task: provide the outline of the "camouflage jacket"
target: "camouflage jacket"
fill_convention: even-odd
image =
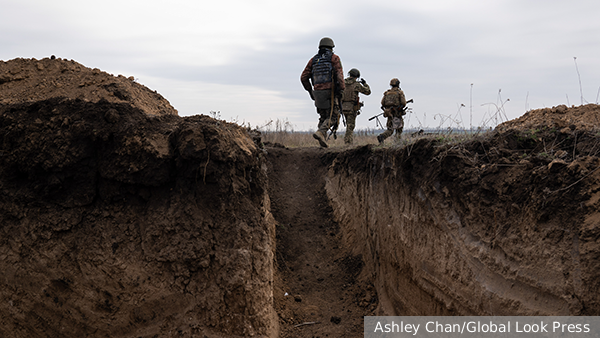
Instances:
[[[352,102],[357,103],[359,99],[359,93],[366,95],[370,95],[371,91],[369,85],[367,84],[364,85],[356,81],[356,78],[352,77],[345,78],[345,87],[343,99],[343,102]]]
[[[331,89],[332,82],[324,83],[315,85],[313,89],[311,82],[312,76],[312,68],[313,56],[308,62],[306,66],[301,75],[300,79],[304,89],[310,92],[313,90],[326,90]],[[336,88],[336,92],[341,94],[345,87],[343,73],[343,69],[342,65],[341,60],[337,54],[333,53],[331,62],[332,61],[334,76],[334,80],[336,84],[339,88]]]

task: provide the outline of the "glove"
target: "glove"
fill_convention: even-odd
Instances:
[[[311,99],[314,101],[315,100],[312,90],[307,92],[309,93]]]
[[[364,78],[360,80],[360,83],[364,85],[368,84],[367,83],[365,79]]]

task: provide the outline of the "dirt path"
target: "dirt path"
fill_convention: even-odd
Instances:
[[[275,306],[280,318],[281,333],[280,337],[363,337],[363,316],[372,314],[377,305],[377,297],[372,287],[360,282],[357,278],[362,268],[362,258],[348,255],[348,250],[343,248],[339,239],[338,226],[331,218],[331,211],[324,189],[324,177],[327,167],[327,158],[330,151],[317,148],[300,148],[294,149],[268,148],[270,192],[273,214],[278,223],[277,230],[277,255],[276,259],[278,270],[275,288]]]

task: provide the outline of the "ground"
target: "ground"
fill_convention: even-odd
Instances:
[[[275,306],[280,318],[281,337],[363,337],[363,316],[374,315],[378,303],[376,293],[372,285],[359,279],[363,264],[360,256],[352,256],[340,241],[339,227],[332,219],[332,212],[324,189],[328,160],[332,153],[316,147],[289,149],[268,147],[269,171],[270,183],[269,190],[273,215],[277,222],[277,275],[275,287]]]
[[[600,215],[600,145],[597,104],[578,107],[560,106],[527,112],[521,118],[502,124],[495,131],[458,140],[446,134],[427,136],[401,146],[367,146],[323,149],[318,147],[286,148],[277,144],[263,144],[258,132],[206,116],[180,117],[163,97],[128,77],[111,75],[68,60],[49,58],[0,61],[0,222],[0,336],[27,337],[79,336],[112,337],[363,337],[363,315],[539,314],[598,315]]]

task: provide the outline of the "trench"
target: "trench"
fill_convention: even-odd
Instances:
[[[273,147],[262,150],[256,136],[239,127],[204,116],[181,118],[175,116],[149,117],[127,105],[56,99],[28,104],[0,107],[0,128],[4,134],[0,159],[0,266],[4,272],[0,289],[1,336],[24,337],[84,336],[145,337],[159,336],[210,337],[362,337],[363,315],[595,315],[600,313],[598,296],[600,180],[596,133],[572,135],[570,128],[533,138],[514,130],[458,145],[425,138],[405,147],[309,148],[288,149]],[[554,160],[545,152],[553,145],[565,156]]]
[[[547,108],[526,113],[522,118],[501,125],[487,136],[460,143],[444,140],[445,136],[422,138],[407,146],[330,149],[310,148],[295,149],[267,148],[266,161],[260,135],[237,125],[201,115],[181,118],[162,96],[122,77],[117,78],[62,60],[17,60],[0,64],[7,80],[0,86],[7,99],[0,106],[0,229],[0,337],[250,337],[362,337],[363,315],[599,315],[600,170],[597,105]],[[38,82],[63,82],[60,92],[39,92]]]
[[[372,284],[367,283],[358,277],[363,267],[361,255],[355,255],[342,245],[339,225],[333,219],[333,213],[325,191],[325,180],[330,154],[316,148],[280,149],[272,148],[267,150],[270,164],[269,175],[269,194],[271,202],[271,211],[276,221],[276,239],[274,305],[279,317],[280,337],[363,337],[363,316],[372,315],[377,307],[377,297]]]
[[[441,152],[434,142],[423,141],[410,148],[376,148],[369,146],[343,150],[299,149],[270,149],[269,160],[272,166],[269,175],[273,217],[277,220],[276,293],[289,293],[291,297],[275,297],[276,310],[279,314],[282,337],[302,336],[311,337],[325,332],[344,337],[330,319],[343,312],[342,322],[357,329],[344,332],[349,337],[362,336],[362,316],[367,315],[553,315],[580,315],[597,311],[585,306],[583,299],[589,296],[587,304],[594,304],[594,297],[574,288],[581,285],[580,262],[573,252],[578,250],[578,238],[565,232],[563,237],[548,238],[569,219],[575,222],[577,217],[573,210],[558,199],[536,204],[538,192],[534,191],[525,200],[515,181],[536,180],[531,171],[513,168],[492,170],[486,176],[466,158]],[[524,200],[518,208],[514,200]],[[564,271],[575,271],[579,273],[570,275]],[[502,193],[513,188],[512,194]],[[353,260],[353,266],[343,266]],[[312,311],[325,308],[330,311]],[[349,297],[354,304],[346,302]]]

